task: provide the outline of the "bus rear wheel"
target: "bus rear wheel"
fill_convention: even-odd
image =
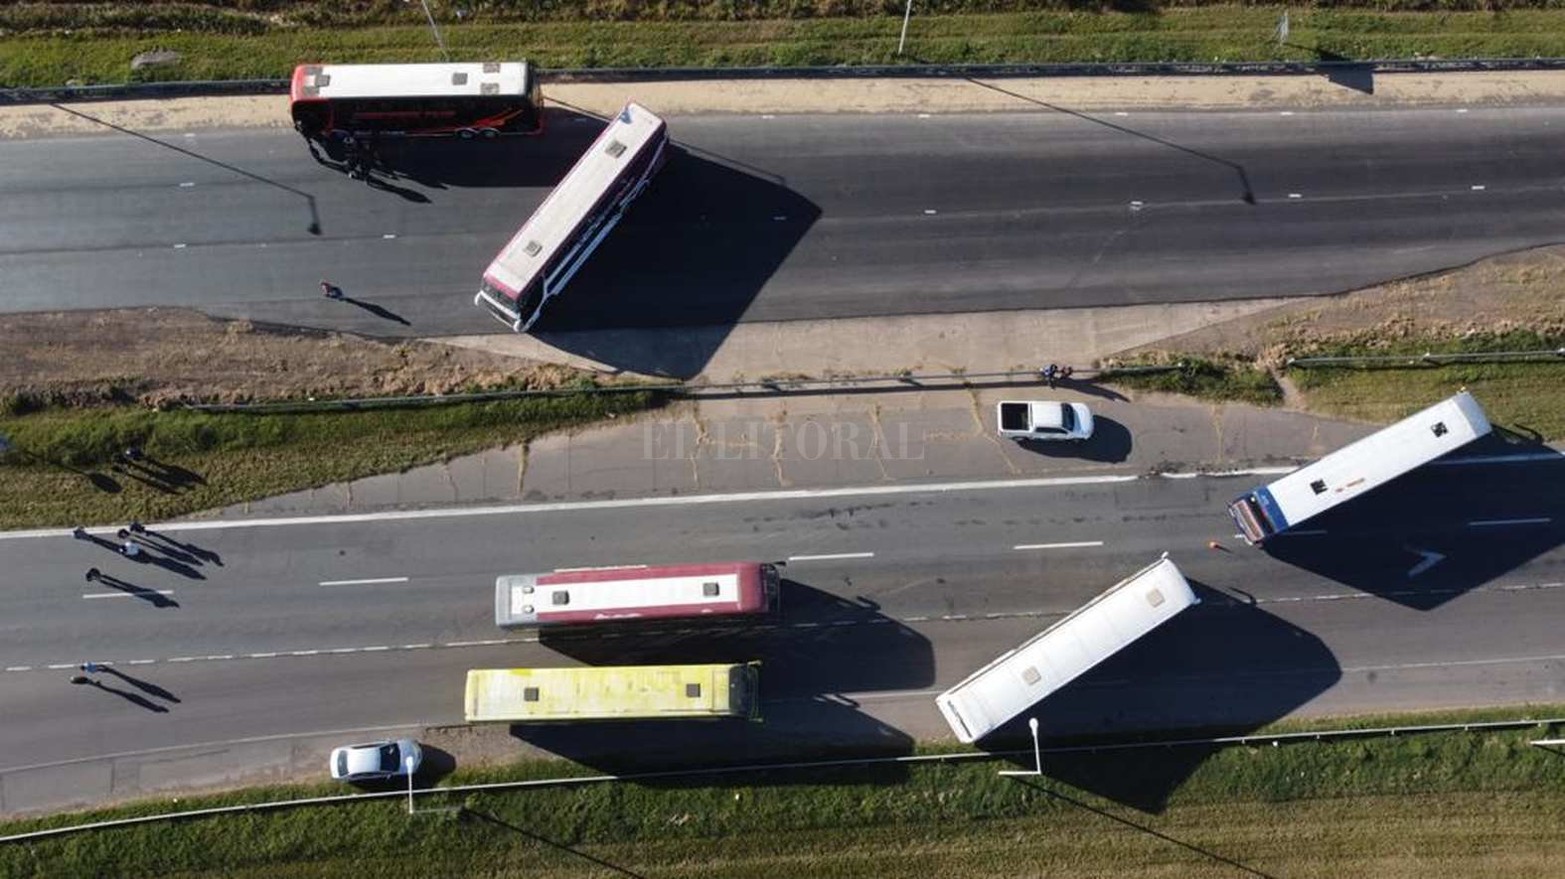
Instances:
[[[483,138],[487,140],[491,140],[497,138],[500,133],[498,129],[485,127],[487,128],[480,129],[480,133]]]
[[[457,131],[457,136],[464,140],[470,140],[474,138],[476,134],[475,130],[470,128],[462,128]]]

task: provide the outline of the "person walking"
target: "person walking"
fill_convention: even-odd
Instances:
[[[140,545],[133,540],[125,539],[122,543],[120,548],[123,555],[128,558],[137,559],[141,555],[142,549]]]
[[[102,575],[100,569],[92,567],[85,572],[85,580],[88,582],[96,582],[100,580]]]
[[[320,283],[322,291],[324,297],[331,299],[340,299],[344,298],[341,288],[324,279]]]
[[[99,664],[90,661],[79,664],[79,669],[84,673],[88,675],[97,674],[102,668]]]
[[[139,521],[133,520],[129,524],[128,531],[134,534],[143,534],[147,532],[145,528]]]

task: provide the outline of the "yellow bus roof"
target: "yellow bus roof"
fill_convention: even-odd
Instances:
[[[747,716],[754,712],[755,697],[731,699],[733,685],[753,689],[754,670],[745,664],[707,664],[701,665],[546,668],[542,669],[484,669],[468,671],[465,698],[467,721],[532,721]]]

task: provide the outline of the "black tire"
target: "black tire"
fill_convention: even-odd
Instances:
[[[471,140],[476,136],[477,132],[471,128],[462,128],[457,131],[457,135],[460,139],[467,140]]]
[[[500,134],[499,130],[492,128],[484,128],[479,131],[483,139],[490,140],[496,139]]]

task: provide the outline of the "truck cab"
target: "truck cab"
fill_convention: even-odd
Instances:
[[[1085,441],[1093,434],[1094,418],[1086,404],[1049,401],[1003,401],[997,405],[997,422],[999,435],[1018,441]]]

